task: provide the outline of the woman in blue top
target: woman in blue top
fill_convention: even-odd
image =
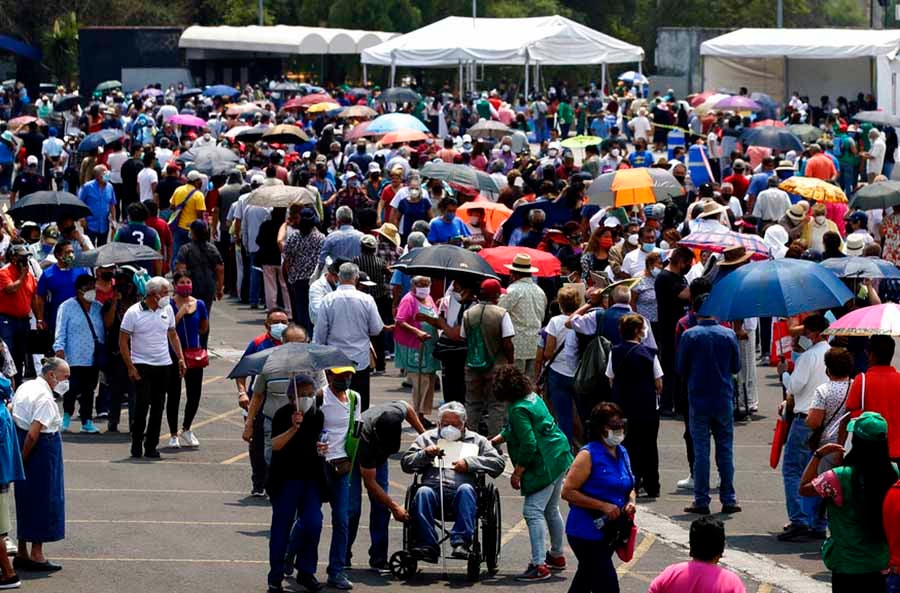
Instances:
[[[175,287],[174,296],[169,305],[175,315],[175,326],[183,351],[201,347],[201,336],[209,332],[209,324],[207,307],[203,301],[192,296],[192,281],[189,273],[184,271],[174,273],[173,280]],[[186,400],[181,437],[187,447],[199,447],[199,441],[191,430],[191,425],[199,406],[203,376],[203,368],[188,368],[185,372],[184,377]],[[172,372],[170,376],[170,381],[167,391],[167,402],[166,411],[170,431],[169,448],[180,448],[177,429],[181,389],[181,379],[178,372]]]
[[[430,225],[430,230],[428,236],[429,242],[433,244],[448,243],[457,238],[468,237],[472,234],[466,224],[460,219],[456,217],[456,212],[458,208],[458,202],[454,197],[446,196],[440,200],[438,206],[441,216],[432,219]]]
[[[632,519],[635,512],[635,498],[634,481],[627,452],[622,445],[625,437],[625,419],[621,408],[614,403],[602,402],[593,407],[588,423],[589,432],[587,445],[580,450],[568,472],[562,488],[562,498],[570,503],[570,510],[566,523],[567,539],[578,561],[578,567],[570,585],[569,593],[619,593],[617,574],[611,559],[616,545],[608,540],[609,530],[604,530],[594,522],[602,517],[604,523],[609,524],[618,520],[623,513]]]

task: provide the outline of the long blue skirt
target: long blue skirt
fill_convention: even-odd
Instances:
[[[65,513],[64,474],[60,433],[41,433],[24,466],[26,479],[15,483],[14,487],[16,507],[17,537],[21,540],[40,543],[60,541],[65,538]],[[24,448],[24,443],[27,432],[16,427],[20,447]]]

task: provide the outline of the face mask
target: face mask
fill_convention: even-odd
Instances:
[[[192,285],[180,285],[176,286],[175,290],[178,295],[184,297],[190,296],[192,293]]]
[[[453,221],[455,217],[455,213],[451,212],[446,212],[448,213],[444,213],[443,217],[445,221],[449,222]]]
[[[113,273],[102,273],[98,276],[102,279],[106,281],[109,281],[113,279],[114,275]]]
[[[503,145],[501,148],[501,151],[505,153],[509,153],[511,150],[511,146],[507,145]]]
[[[651,270],[651,274],[654,278],[658,276],[661,271],[661,269],[659,268],[654,268]]]
[[[440,437],[448,441],[454,442],[459,440],[461,438],[462,434],[460,429],[454,426],[450,425],[451,426],[443,426],[440,430]]]
[[[64,267],[71,267],[73,264],[75,259],[73,255],[67,255],[62,258],[61,263],[62,263]]]
[[[168,307],[171,301],[171,300],[169,296],[164,296],[159,299],[158,304],[159,307],[162,308]]]
[[[552,158],[556,157],[558,153],[559,152],[555,149],[551,149],[548,151],[548,155]]]
[[[655,248],[655,243],[643,243],[641,246],[642,250],[646,253],[648,253],[652,252]]]
[[[108,183],[109,182],[111,178],[111,173],[109,172],[105,172],[102,177],[103,181]]]
[[[283,334],[287,327],[287,324],[283,323],[274,323],[270,328],[270,335],[275,339],[281,341]]]
[[[576,244],[580,244],[582,241],[582,236],[578,235],[576,235],[569,238],[570,242]]]
[[[638,244],[639,238],[637,233],[628,235],[627,240],[628,244],[632,245],[633,246],[637,246]]]
[[[417,189],[409,189],[408,200],[414,203],[419,201],[421,197],[421,190]]]
[[[826,216],[822,215],[818,215],[814,217],[816,224],[820,225],[824,225],[826,221]]]
[[[341,393],[346,391],[350,389],[351,383],[351,379],[339,379],[335,378],[332,382],[332,390],[337,393]]]
[[[314,405],[315,401],[315,397],[298,397],[296,405],[299,411],[304,414],[308,412]]]
[[[355,179],[352,179],[348,181],[348,187],[352,189],[357,189],[359,186],[359,181]]]
[[[813,346],[813,342],[809,337],[805,336],[800,336],[798,340],[798,344],[804,351],[809,350]]]
[[[415,293],[416,297],[421,298],[427,298],[430,294],[430,287],[415,287]]]
[[[620,156],[620,152],[619,149],[612,149],[610,152],[610,153],[613,158],[617,158]]]
[[[82,294],[83,299],[90,303],[94,302],[96,298],[96,291],[93,289],[86,291]]]
[[[600,239],[599,243],[600,247],[606,250],[610,249],[611,248],[613,244],[613,240],[609,237],[605,237],[605,238]]]
[[[685,176],[683,175],[676,175],[675,178],[679,183],[683,185],[685,181]]]
[[[479,226],[480,222],[480,218],[476,216],[470,216],[469,219],[469,224],[476,227]]]
[[[69,389],[69,380],[67,379],[57,383],[53,391],[57,393],[57,394],[61,396],[65,394]]]
[[[610,430],[608,435],[603,437],[603,440],[605,444],[611,447],[615,447],[619,445],[623,442],[625,438],[625,434],[624,430]]]

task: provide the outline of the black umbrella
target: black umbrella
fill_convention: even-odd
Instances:
[[[267,373],[271,373],[270,368],[275,369],[275,374],[303,373],[312,370],[321,370],[345,366],[354,366],[352,361],[340,350],[332,346],[292,342],[242,357],[229,374],[227,379],[233,379],[261,374],[265,368]],[[272,357],[272,366],[266,369],[267,361]]]
[[[488,278],[498,278],[497,274],[493,271],[488,263],[474,252],[457,246],[445,244],[413,249],[397,261],[394,267],[409,275],[420,275],[432,277],[440,277],[473,276],[481,279]]]
[[[375,99],[378,101],[384,103],[418,103],[421,96],[411,89],[404,87],[394,87],[385,90]]]
[[[61,112],[67,111],[78,105],[82,104],[84,102],[84,98],[77,94],[70,94],[62,97],[54,103],[54,111]]]
[[[781,151],[795,150],[802,153],[804,147],[800,139],[790,131],[786,129],[773,126],[761,126],[759,127],[746,129],[742,135],[742,140],[746,145],[767,147]]]
[[[438,179],[477,189],[478,191],[492,193],[499,193],[501,189],[493,177],[486,173],[468,165],[456,164],[450,164],[442,162],[427,162],[420,170],[421,176],[430,179]]]
[[[883,111],[878,110],[876,111],[861,111],[852,116],[854,120],[878,124],[896,126],[900,126],[900,117],[888,113]]]
[[[226,174],[232,170],[239,161],[239,157],[233,152],[226,148],[218,146],[207,145],[194,149],[188,151],[179,156],[177,160],[187,164],[197,170],[211,176],[216,175]]]
[[[80,252],[76,255],[75,266],[92,268],[96,267],[126,264],[150,260],[157,260],[162,259],[162,255],[151,247],[143,245],[113,242],[92,250]]]
[[[92,133],[84,138],[77,149],[82,152],[89,152],[105,146],[115,141],[120,140],[124,137],[124,131],[117,129],[105,129]]]
[[[184,90],[176,95],[176,100],[182,101],[191,97],[197,96],[203,94],[203,90],[199,88],[193,87]]]
[[[239,141],[247,143],[254,143],[260,140],[268,132],[273,128],[271,126],[263,125],[258,125],[236,134],[234,138]]]
[[[888,180],[869,184],[859,189],[849,205],[850,209],[873,210],[880,210],[900,204],[900,182]]]
[[[37,191],[17,201],[8,211],[9,215],[18,221],[32,221],[40,223],[57,221],[63,218],[81,219],[92,214],[91,210],[76,196],[70,193],[62,191]]]

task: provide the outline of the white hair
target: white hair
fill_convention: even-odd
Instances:
[[[164,289],[168,291],[170,288],[170,283],[166,278],[159,276],[151,278],[146,284],[146,295],[148,296],[158,294]]]
[[[348,206],[340,206],[336,212],[336,221],[341,222],[352,223],[353,219],[353,213],[352,209]]]
[[[439,407],[438,412],[438,418],[440,422],[445,414],[450,413],[457,415],[465,426],[467,419],[466,407],[458,401],[452,401],[446,403]]]
[[[354,281],[359,277],[359,268],[355,263],[345,262],[340,267],[338,273],[339,279],[342,283]]]
[[[68,363],[62,358],[52,356],[41,359],[41,375],[45,376],[49,373],[65,368],[68,369]]]

